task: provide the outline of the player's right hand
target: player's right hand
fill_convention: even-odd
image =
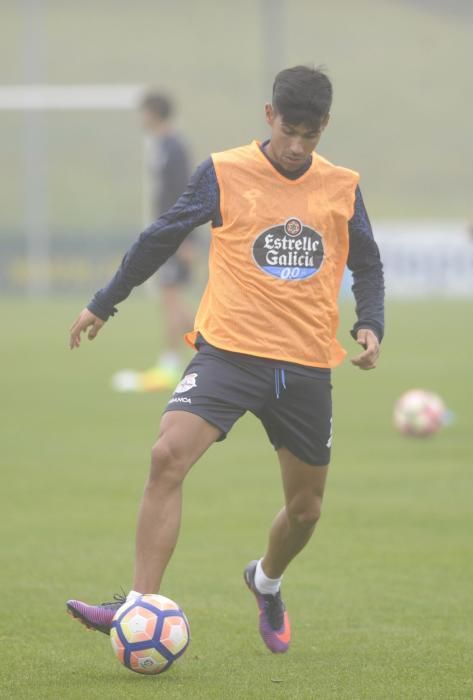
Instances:
[[[73,324],[70,329],[70,342],[69,340],[70,350],[80,346],[81,340],[81,333],[89,328],[88,337],[89,340],[93,340],[106,322],[99,318],[86,308],[85,307]]]

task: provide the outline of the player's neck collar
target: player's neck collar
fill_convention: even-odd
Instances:
[[[284,177],[290,180],[296,180],[304,175],[308,171],[312,164],[312,156],[306,161],[302,167],[295,171],[288,171],[282,167],[277,163],[269,157],[265,149],[270,142],[270,139],[268,139],[258,144],[259,149],[265,157],[275,170]]]

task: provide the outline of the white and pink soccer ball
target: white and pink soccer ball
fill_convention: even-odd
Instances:
[[[394,408],[394,424],[398,431],[405,435],[417,437],[426,437],[435,434],[447,421],[447,410],[443,401],[437,394],[421,389],[416,389],[405,392],[397,401]]]
[[[166,671],[186,650],[190,641],[190,633],[188,621],[180,606],[170,599],[158,594],[139,595],[135,600],[125,602],[117,611],[114,616],[110,633],[112,647],[119,661],[129,669],[140,674],[155,675]]]

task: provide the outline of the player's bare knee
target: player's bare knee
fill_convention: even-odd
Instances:
[[[321,499],[316,499],[310,502],[304,501],[297,502],[297,500],[292,503],[288,504],[286,508],[289,519],[292,525],[301,529],[309,529],[314,528],[321,516]]]
[[[176,485],[182,482],[187,472],[188,468],[184,455],[166,438],[161,437],[154,445],[151,451],[151,466],[147,485],[151,486],[165,482],[171,485]]]

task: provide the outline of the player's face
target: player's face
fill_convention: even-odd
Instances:
[[[145,132],[152,133],[159,131],[162,122],[158,119],[154,113],[147,109],[141,109],[140,114],[142,127]]]
[[[304,124],[295,125],[285,122],[280,114],[276,113],[271,105],[267,104],[265,108],[267,122],[271,128],[271,140],[266,149],[269,157],[286,170],[293,171],[300,169],[315,149],[320,139],[323,130],[328,122],[328,117],[320,128],[316,129]]]

